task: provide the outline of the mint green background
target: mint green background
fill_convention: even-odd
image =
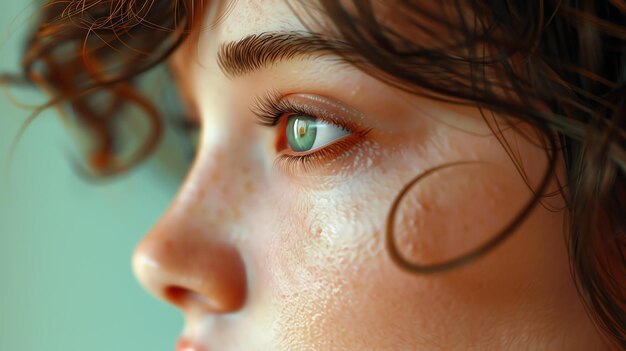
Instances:
[[[76,150],[75,143],[54,111],[45,112],[29,127],[19,143],[13,163],[7,163],[9,147],[29,111],[15,107],[4,95],[0,96],[0,350],[70,351],[74,350],[107,351],[148,351],[171,350],[184,321],[178,311],[147,294],[134,279],[129,262],[134,246],[157,219],[175,193],[184,172],[184,166],[171,140],[161,146],[159,155],[130,175],[95,184],[85,182],[73,172],[66,156],[68,150]],[[16,71],[24,32],[30,21],[34,9],[31,0],[3,1],[0,13],[0,71]],[[43,101],[42,95],[12,90],[21,102]]]

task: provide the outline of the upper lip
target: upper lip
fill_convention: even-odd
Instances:
[[[177,344],[176,351],[208,351],[203,347],[194,343],[189,340],[185,339],[180,339]]]

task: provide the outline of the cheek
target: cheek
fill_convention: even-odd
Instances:
[[[472,138],[450,132],[437,153],[446,157],[428,161],[431,167],[457,160],[482,160],[488,162],[446,168],[425,178],[408,192],[401,204],[395,225],[397,247],[406,260],[415,264],[432,264],[458,257],[492,239],[510,224],[531,199],[533,194],[529,186],[536,189],[547,167],[547,160],[544,151],[513,135],[505,135],[515,147],[512,151],[524,169],[524,178],[495,138]],[[506,320],[509,326],[528,319],[537,314],[552,310],[569,283],[569,270],[567,266],[567,255],[562,235],[563,213],[549,211],[539,203],[512,234],[492,250],[469,264],[441,274],[417,276],[414,286],[423,306],[456,306],[448,309],[450,319],[439,320],[434,309],[435,321],[461,326],[456,330],[472,335],[474,329],[494,324],[488,321]],[[498,333],[497,327],[485,327],[492,333]],[[551,184],[546,193],[554,191],[557,185]],[[464,324],[460,321],[469,319],[473,322]],[[423,290],[421,284],[429,287]]]
[[[384,254],[381,236],[371,218],[370,213],[381,212],[378,208],[365,208],[363,204],[377,204],[372,199],[375,194],[362,192],[365,186],[358,181],[350,184],[350,189],[341,186],[334,190],[319,192],[297,192],[298,196],[291,199],[290,204],[284,201],[287,216],[271,245],[269,266],[273,267],[270,289],[275,306],[277,335],[290,345],[300,344],[313,345],[323,348],[328,347],[318,343],[324,341],[333,341],[335,347],[359,345],[360,341],[356,336],[365,337],[364,330],[371,330],[374,319],[371,315],[373,308],[379,306],[379,301],[371,300],[371,278],[383,270],[384,261],[380,259]],[[395,300],[386,298],[382,301]]]
[[[283,345],[315,345],[319,348],[331,347],[319,343],[333,341],[333,347],[392,349],[413,348],[417,345],[446,345],[456,338],[468,338],[485,332],[482,327],[494,325],[493,320],[513,317],[515,306],[524,303],[532,311],[532,305],[541,303],[543,294],[550,290],[550,279],[540,282],[532,277],[555,277],[540,260],[554,258],[557,221],[544,210],[533,214],[520,231],[483,259],[451,272],[438,275],[418,275],[402,271],[391,261],[385,248],[383,227],[392,200],[405,183],[420,171],[406,169],[407,164],[419,165],[423,169],[455,160],[485,159],[491,163],[450,168],[426,178],[406,196],[397,219],[398,235],[396,239],[408,260],[438,260],[438,253],[454,254],[482,243],[504,228],[532,195],[508,157],[494,140],[472,142],[459,138],[457,143],[445,142],[447,149],[419,155],[413,160],[391,161],[378,167],[388,171],[365,173],[348,182],[316,192],[302,190],[301,186],[284,185],[273,193],[283,196],[276,207],[265,210],[271,212],[265,256],[264,289],[271,306],[266,306],[274,333]],[[541,176],[543,164],[527,162],[525,166],[532,184]],[[540,152],[530,156],[542,160]],[[486,327],[496,333],[495,327]]]
[[[382,227],[389,205],[390,192],[383,190],[399,186],[381,183],[373,188],[371,178],[367,182],[357,181],[328,192],[300,193],[290,201],[280,201],[285,206],[281,215],[283,220],[271,241],[268,266],[273,268],[268,283],[274,332],[283,344],[295,349],[297,345],[313,345],[320,350],[332,347],[322,342],[331,342],[334,349],[407,349],[438,336],[436,329],[448,324],[451,314],[445,312],[454,308],[455,302],[440,300],[438,293],[437,283],[402,272],[390,260],[384,246]]]
[[[512,221],[530,199],[532,195],[522,182],[519,175],[512,170],[497,164],[471,163],[457,165],[445,168],[425,177],[413,186],[400,201],[394,224],[394,234],[395,242],[401,256],[411,263],[424,266],[444,263],[461,257],[477,249],[499,235]]]

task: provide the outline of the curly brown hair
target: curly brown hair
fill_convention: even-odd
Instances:
[[[388,9],[404,27],[400,30],[376,16],[380,6],[371,0],[351,1],[318,0],[317,7],[303,6],[307,11],[323,11],[314,24],[334,33],[325,44],[347,62],[396,87],[406,91],[456,103],[469,104],[504,115],[509,122],[522,121],[532,125],[546,137],[544,146],[551,162],[543,184],[554,175],[555,155],[560,152],[566,164],[567,181],[559,191],[566,201],[569,216],[568,240],[571,269],[584,304],[595,322],[619,348],[626,350],[626,61],[626,2],[619,0],[596,1],[586,0],[451,0],[446,14],[413,1],[394,2]],[[198,29],[206,1],[198,0],[71,0],[49,0],[42,8],[39,19],[27,41],[22,65],[24,78],[49,92],[52,97],[48,105],[69,108],[75,117],[92,135],[91,166],[101,175],[110,175],[128,170],[146,157],[155,148],[162,132],[160,113],[136,84],[140,76],[163,62]],[[143,110],[153,130],[133,157],[122,162],[117,155],[114,122],[123,117],[126,107],[135,104]],[[416,267],[404,261],[390,244],[390,255],[404,268],[420,272],[438,271],[471,261],[507,237],[523,221],[530,209],[546,197],[544,186],[536,190],[532,203],[494,241],[467,257],[435,267]],[[406,34],[418,32],[437,38],[443,35],[423,25],[425,19],[445,29],[446,37],[434,48]],[[537,102],[550,110],[539,109]],[[348,44],[351,51],[341,50]],[[496,81],[487,76],[498,76]]]

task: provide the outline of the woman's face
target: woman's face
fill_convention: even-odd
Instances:
[[[510,239],[477,261],[445,273],[423,275],[402,271],[391,259],[385,247],[384,228],[389,209],[402,187],[417,175],[433,167],[456,161],[478,160],[482,162],[447,168],[424,179],[403,199],[396,221],[396,243],[408,262],[432,263],[475,246],[504,228],[533,195],[527,184],[537,187],[548,165],[544,150],[534,145],[531,129],[521,125],[519,132],[502,127],[502,135],[508,143],[508,153],[488,126],[495,126],[493,116],[486,112],[487,124],[479,109],[447,104],[400,92],[322,52],[315,52],[308,38],[294,32],[305,29],[284,1],[241,1],[209,11],[201,35],[174,55],[171,64],[186,100],[195,107],[202,132],[196,161],[169,210],[140,244],[133,259],[137,277],[150,292],[181,308],[186,318],[182,345],[210,350],[427,350],[483,349],[588,350],[600,343],[580,304],[569,272],[563,226],[564,212],[548,210],[562,204],[555,198],[546,198],[546,208],[539,205]],[[523,178],[509,155],[513,155],[525,172]],[[261,126],[258,121],[276,123],[272,126]],[[548,191],[557,189],[554,181]]]

